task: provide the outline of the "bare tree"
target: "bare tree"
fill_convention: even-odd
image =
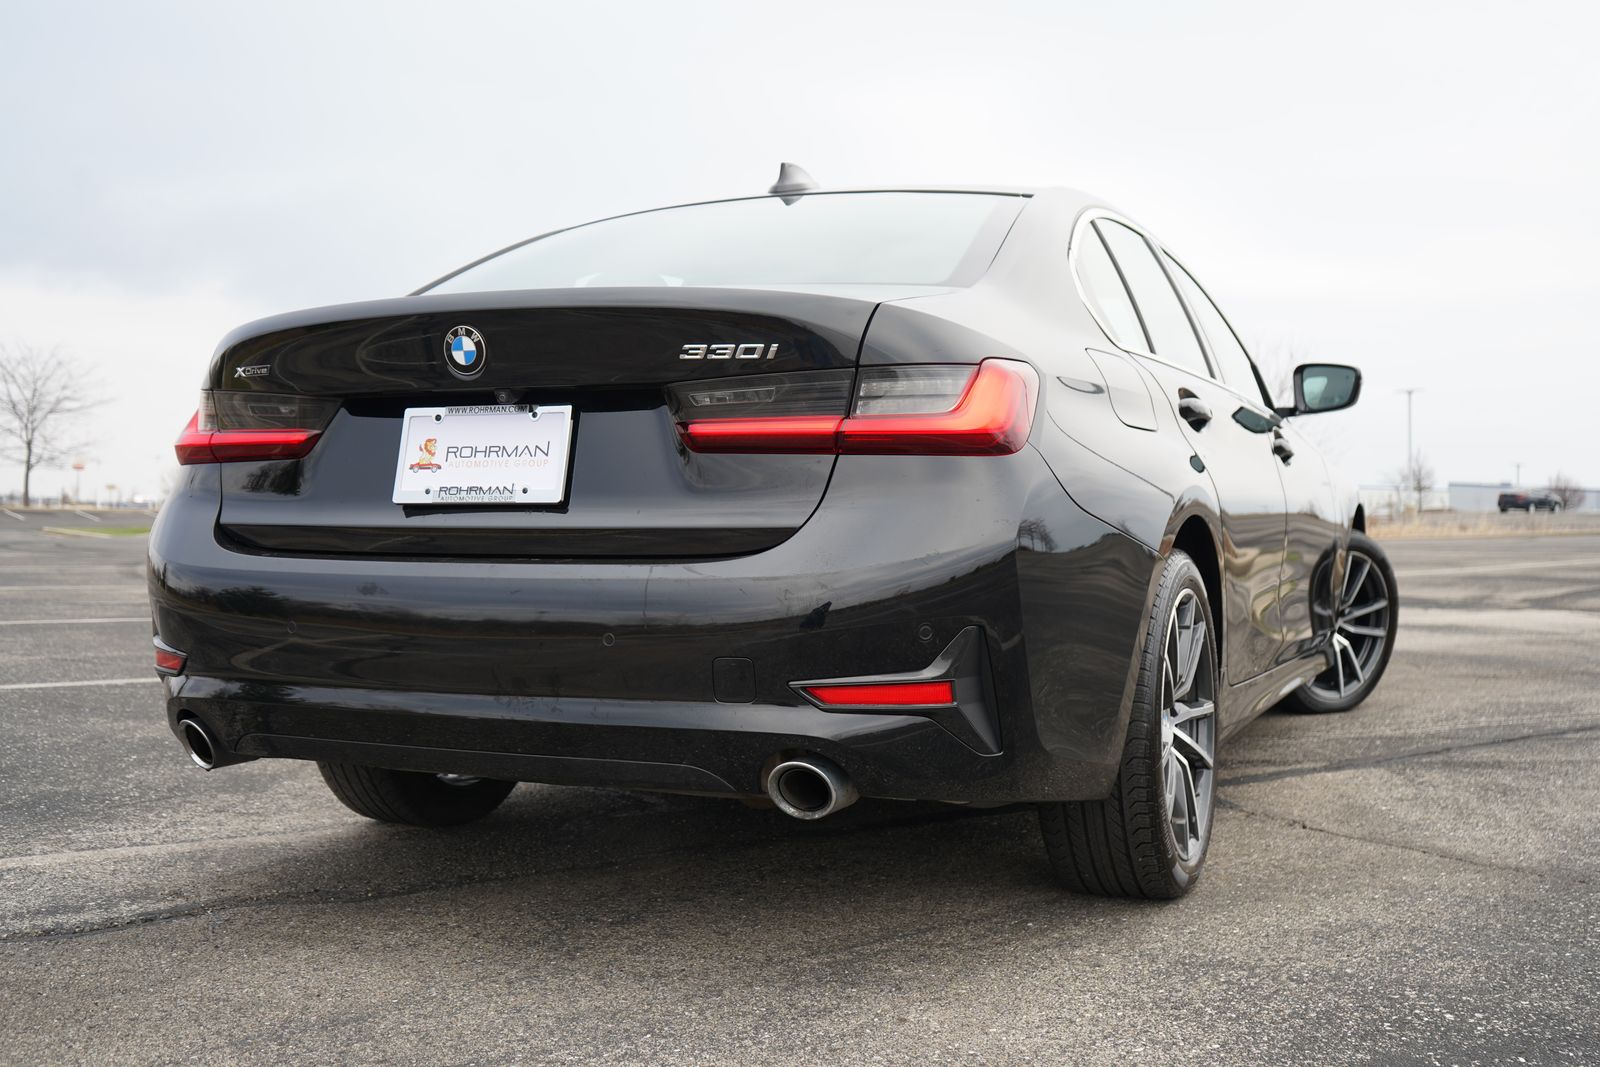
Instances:
[[[1547,491],[1560,502],[1563,510],[1571,510],[1582,505],[1585,495],[1585,490],[1579,486],[1575,480],[1560,471],[1550,478]]]
[[[89,408],[93,402],[80,386],[81,376],[71,362],[56,349],[45,351],[24,345],[0,346],[0,441],[20,454],[23,465],[23,506],[31,504],[31,475],[36,468],[59,461],[75,450],[78,443],[63,438],[72,416]]]
[[[1409,461],[1397,472],[1396,481],[1403,492],[1413,494],[1416,510],[1421,511],[1424,494],[1434,487],[1435,473],[1419,449],[1414,452]]]
[[[1301,345],[1293,339],[1276,339],[1264,340],[1256,338],[1252,347],[1254,360],[1274,403],[1293,403],[1293,371],[1296,366],[1306,361]]]

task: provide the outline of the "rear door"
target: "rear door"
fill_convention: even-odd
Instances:
[[[1107,247],[1133,300],[1145,346],[1133,353],[1160,385],[1195,453],[1211,477],[1222,512],[1223,546],[1224,671],[1229,682],[1237,684],[1272,667],[1285,640],[1279,621],[1279,583],[1286,542],[1285,497],[1271,435],[1274,422],[1219,381],[1191,321],[1153,248],[1138,231],[1104,216],[1089,224]]]
[[[1257,370],[1221,311],[1188,271],[1163,251],[1163,262],[1187,304],[1222,378],[1239,397],[1252,420],[1270,420],[1272,444],[1286,498],[1286,549],[1280,583],[1278,627],[1286,637],[1279,655],[1280,663],[1296,659],[1311,649],[1320,639],[1316,628],[1328,621],[1315,618],[1312,607],[1318,584],[1335,581],[1334,567],[1343,529],[1335,487],[1324,456],[1291,423],[1277,416]]]

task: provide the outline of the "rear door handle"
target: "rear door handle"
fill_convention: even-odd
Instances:
[[[1294,451],[1280,432],[1274,430],[1272,450],[1286,466],[1294,456]]]
[[[1213,416],[1210,408],[1198,398],[1193,396],[1180,397],[1178,408],[1179,415],[1195,429],[1200,430],[1211,421]]]

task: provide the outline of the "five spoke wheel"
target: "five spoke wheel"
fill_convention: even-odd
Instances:
[[[1326,603],[1314,605],[1318,630],[1330,630],[1334,664],[1306,686],[1316,694],[1330,700],[1345,700],[1366,686],[1384,655],[1389,637],[1392,594],[1382,568],[1365,552],[1352,548],[1348,554],[1343,581],[1337,596],[1329,596]]]
[[[1216,733],[1216,660],[1204,606],[1191,588],[1179,591],[1168,620],[1163,647],[1161,694],[1161,757],[1163,796],[1176,850],[1183,861],[1191,861],[1200,854],[1209,825],[1214,789],[1214,760]]]

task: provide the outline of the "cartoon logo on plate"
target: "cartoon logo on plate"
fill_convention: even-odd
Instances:
[[[445,337],[445,354],[447,367],[458,377],[471,378],[481,373],[486,362],[487,348],[485,340],[477,330],[467,326],[459,326],[450,330]]]
[[[412,472],[426,471],[435,472],[442,470],[442,466],[436,462],[437,456],[437,438],[427,438],[419,447],[420,454],[416,462],[412,463],[409,468]]]

